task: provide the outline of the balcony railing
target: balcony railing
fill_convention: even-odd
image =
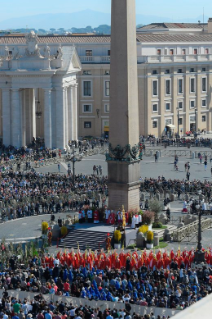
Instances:
[[[142,56],[138,56],[138,63],[158,63],[179,62],[196,62],[200,61],[201,62],[208,61],[212,61],[212,54],[199,54],[197,55],[191,54],[189,55],[162,55]],[[80,56],[80,59],[83,64],[87,63],[88,64],[93,64],[98,63],[96,64],[106,63],[110,64],[110,56]]]
[[[190,55],[163,55],[145,56],[139,56],[138,59],[138,63],[155,63],[178,62],[183,62],[192,61],[190,62],[199,61],[212,61],[212,55],[210,54],[200,54],[196,55],[192,54]]]
[[[110,63],[110,56],[80,56],[80,59],[82,63]]]

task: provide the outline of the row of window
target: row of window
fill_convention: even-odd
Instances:
[[[90,50],[85,50],[85,56],[93,56],[93,50],[92,50],[88,49]],[[110,54],[111,50],[107,50],[107,55],[110,56]]]
[[[93,108],[92,104],[84,104],[82,107],[82,112],[85,113],[91,113],[93,112]],[[109,104],[105,104],[104,107],[104,113],[109,113]]]
[[[171,104],[170,102],[166,102],[165,105],[165,111],[171,111]],[[152,112],[158,112],[158,103],[154,103],[152,106]],[[194,108],[196,106],[195,104],[195,100],[190,100],[190,109]],[[178,103],[178,108],[179,110],[183,110],[183,103],[184,102],[180,101]],[[207,107],[207,103],[206,99],[202,99],[202,107]]]
[[[83,81],[83,96],[86,97],[91,97],[92,95],[92,82],[90,81]],[[107,97],[111,96],[110,95],[110,81],[105,81],[104,84],[104,95]]]
[[[159,74],[159,71],[154,69],[153,71],[152,69],[152,75],[156,75]],[[177,71],[178,74],[180,74],[184,73],[182,68],[179,68]],[[171,74],[170,69],[165,69],[164,73],[166,74],[170,74],[170,72]],[[190,72],[193,73],[197,71],[195,68],[190,68]],[[202,69],[202,72],[206,72],[206,68],[204,66]]]
[[[152,128],[157,128],[158,126],[158,121],[159,120],[155,119],[153,120],[152,121]],[[166,127],[167,125],[172,124],[172,120],[170,119],[166,119],[165,124]],[[207,120],[207,119],[206,115],[202,115],[201,120],[203,121],[201,122],[206,122]],[[194,122],[195,124],[195,118],[194,116],[190,116],[190,122]],[[179,125],[183,125],[183,118],[179,118],[178,121],[179,119]]]
[[[92,75],[92,71],[90,70],[83,70],[83,75]],[[105,70],[104,75],[110,75],[110,70]]]
[[[166,79],[165,82],[165,94],[167,95],[171,95],[171,79]],[[154,96],[158,96],[158,80],[153,80],[152,83],[152,95]],[[190,78],[190,93],[195,93],[196,91],[196,78]],[[183,90],[184,80],[182,79],[178,79],[178,94],[183,94]],[[203,78],[202,79],[202,86],[201,88],[203,93],[207,92],[207,78],[205,77]]]
[[[162,49],[158,48],[157,50],[156,48],[157,55],[161,55],[163,51],[164,53],[164,55],[172,55],[177,54],[177,50],[175,49],[169,48],[171,49],[164,49],[164,52]],[[183,55],[190,54],[189,49],[183,48],[182,48],[180,53],[178,49],[178,54],[181,55]],[[194,48],[192,54],[197,55],[197,54],[201,54],[202,53],[200,48]],[[209,54],[209,48],[204,48],[204,54]]]

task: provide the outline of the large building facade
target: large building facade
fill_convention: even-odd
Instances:
[[[110,127],[109,119],[110,101],[110,36],[92,35],[70,35],[68,36],[46,36],[38,37],[36,41],[40,51],[40,57],[26,56],[26,50],[29,45],[26,37],[10,36],[0,37],[0,134],[5,144],[21,145],[28,144],[32,137],[38,136],[44,139],[47,146],[64,147],[70,139],[86,136],[108,136]],[[182,134],[191,130],[212,130],[212,101],[211,97],[212,75],[212,23],[211,18],[207,25],[193,24],[153,24],[137,30],[137,59],[138,75],[140,135],[151,135],[159,136],[178,132]],[[48,120],[50,109],[52,126],[50,133]],[[50,103],[51,108],[45,107]],[[59,57],[62,51],[63,58]]]
[[[44,140],[45,146],[49,148],[66,148],[69,140],[78,140],[77,85],[77,74],[81,69],[81,64],[78,55],[74,46],[49,45],[45,42],[40,41],[34,32],[30,32],[26,37],[12,38],[12,45],[3,45],[1,49],[0,68],[0,92],[1,96],[0,101],[0,134],[3,140],[3,144],[7,146],[11,145],[19,148],[23,146],[30,145],[35,138],[39,137]],[[7,42],[7,39],[1,37],[1,41]]]

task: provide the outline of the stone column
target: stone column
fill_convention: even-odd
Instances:
[[[45,147],[52,149],[52,106],[51,93],[51,89],[47,88],[49,89],[43,89],[44,91],[44,137]]]
[[[64,149],[66,144],[65,137],[65,115],[64,98],[65,94],[64,93],[64,88],[62,87],[58,88],[56,88],[56,147],[62,149]]]
[[[26,99],[25,95],[26,93],[26,89],[23,89],[21,92],[22,109],[22,141],[23,145],[26,145],[27,144],[26,139],[26,132],[27,134],[26,127]]]
[[[32,101],[31,114],[31,118],[32,128],[31,130],[32,138],[34,138],[32,137],[36,138],[36,113],[35,98],[35,89],[32,89],[31,94]],[[32,139],[31,140],[32,142]]]
[[[22,118],[21,120],[22,113],[20,99],[20,93],[19,89],[12,89],[11,92],[11,116],[12,122],[11,120],[12,126],[12,145],[15,147],[20,148],[22,145]]]
[[[69,137],[69,124],[70,126],[68,115],[68,89],[66,86],[65,91],[64,105],[65,107],[65,145],[68,145]]]
[[[78,140],[78,93],[77,95],[78,91],[78,85],[77,83],[74,87],[74,99],[73,114],[74,114],[73,119],[74,119],[73,122],[73,140]]]
[[[111,37],[111,53],[110,78],[110,152],[107,157],[108,163],[108,177],[109,199],[109,205],[110,209],[120,209],[123,204],[126,210],[133,209],[139,209],[139,193],[140,161],[138,156],[139,130],[138,88],[137,65],[136,19],[135,18],[135,0],[112,0]],[[135,152],[132,152],[132,147],[134,147]]]
[[[7,146],[11,145],[11,118],[10,99],[10,90],[6,88],[3,88],[2,91],[2,116],[3,134],[3,143],[6,147]]]
[[[73,125],[73,102],[74,104],[73,99],[73,88],[72,86],[68,88],[68,115],[69,123],[68,138],[69,140],[73,140],[73,131],[72,133]]]

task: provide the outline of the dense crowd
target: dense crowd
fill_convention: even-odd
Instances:
[[[101,311],[100,308],[93,308],[88,305],[82,306],[73,306],[73,304],[61,301],[62,302],[47,302],[40,293],[31,300],[28,298],[23,300],[19,299],[9,296],[8,292],[5,292],[2,299],[0,304],[1,318],[6,319],[10,318],[15,319],[32,319],[30,318],[44,319],[109,319],[117,318],[124,319],[156,319],[153,312],[149,314],[144,315],[136,314],[134,311],[131,316],[128,303],[125,303],[125,307],[115,308],[113,309],[107,308]],[[167,319],[171,317],[162,316],[158,315],[157,319]]]
[[[141,191],[146,191],[151,193],[154,194],[167,192],[176,193],[179,199],[181,195],[188,193],[189,194],[201,194],[210,199],[211,195],[211,190],[212,182],[205,180],[206,181],[194,180],[190,181],[183,179],[184,180],[176,179],[168,179],[162,176],[157,177],[159,178],[149,178],[141,179],[141,188],[140,186]]]
[[[56,174],[32,172],[15,172],[11,170],[9,173],[3,172],[1,174],[0,187],[0,201],[2,202],[2,206],[1,210],[3,215],[5,214],[8,218],[14,218],[36,214],[56,212],[69,209],[74,209],[76,210],[86,204],[92,204],[93,199],[95,198],[95,205],[98,204],[99,196],[104,194],[107,197],[107,178],[95,175],[76,175],[74,183],[72,177],[60,174]]]
[[[212,139],[210,138],[203,137],[197,136],[189,136],[192,134],[187,134],[187,136],[185,137],[177,137],[177,134],[175,137],[169,138],[168,136],[164,136],[161,138],[157,138],[151,135],[146,138],[141,138],[141,141],[151,145],[152,146],[161,146],[159,145],[166,146],[186,147],[190,146],[195,147],[210,147],[211,149],[212,143]]]
[[[210,294],[212,290],[212,272],[211,268],[204,265],[197,268],[192,262],[194,251],[186,251],[186,249],[182,252],[178,250],[175,254],[173,250],[169,253],[165,251],[162,255],[160,249],[155,255],[151,250],[149,254],[145,251],[139,257],[137,251],[117,254],[116,251],[106,254],[103,250],[100,252],[85,251],[83,255],[79,250],[75,253],[73,250],[70,252],[59,252],[55,257],[47,255],[40,258],[35,256],[29,259],[27,263],[23,264],[15,257],[11,257],[7,262],[1,263],[0,284],[0,288],[9,292],[9,290],[24,291],[61,296],[69,296],[86,299],[89,305],[89,300],[99,300],[116,302],[118,308],[127,313],[121,316],[124,318],[131,309],[131,305],[135,305],[183,310],[193,304]],[[212,256],[210,251],[206,253],[206,261],[212,264]],[[10,311],[13,303],[4,302],[3,308],[8,307]],[[63,308],[59,309],[61,316],[67,310],[65,303]]]

